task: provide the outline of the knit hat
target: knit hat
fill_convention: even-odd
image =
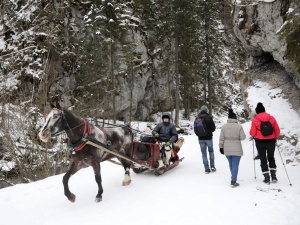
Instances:
[[[230,108],[228,112],[228,118],[235,119],[237,118],[236,114],[235,114],[231,108]]]
[[[205,105],[204,105],[200,108],[200,112],[203,112],[208,113],[208,107]]]
[[[265,109],[262,103],[260,101],[257,105],[257,107],[255,109],[256,113],[258,114],[266,111],[265,110]]]

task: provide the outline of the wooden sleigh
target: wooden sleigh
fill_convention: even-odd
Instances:
[[[169,162],[165,162],[165,158],[164,153],[161,149],[164,143],[154,143],[140,142],[134,141],[132,151],[132,157],[128,157],[104,144],[95,140],[91,139],[84,139],[87,145],[91,145],[114,155],[117,157],[124,159],[131,162],[131,167],[134,172],[139,174],[145,171],[150,171],[157,175],[161,175],[179,165],[185,157],[179,158],[178,153],[183,144],[184,140],[182,137],[173,145],[172,152],[172,156]],[[160,168],[158,168],[159,165],[157,161],[162,159],[166,165]],[[111,161],[115,163],[117,162]]]

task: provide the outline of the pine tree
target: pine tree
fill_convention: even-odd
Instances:
[[[140,19],[140,26],[136,28],[141,34],[144,39],[145,46],[147,49],[148,56],[151,61],[152,81],[154,104],[153,111],[172,110],[175,104],[175,87],[176,85],[174,73],[175,67],[174,40],[173,36],[174,28],[174,18],[172,8],[173,2],[163,1],[160,0],[156,1],[134,0],[133,9],[134,15]],[[160,93],[166,91],[160,89],[168,89],[169,97],[170,100],[166,102],[161,102]],[[161,85],[158,80],[167,80],[167,85]]]
[[[180,0],[166,1],[159,0],[155,1],[146,1],[136,0],[135,3],[137,14],[142,16],[145,26],[150,31],[155,34],[151,37],[149,48],[161,48],[163,53],[167,56],[162,59],[163,63],[161,66],[161,76],[168,76],[170,91],[170,99],[173,103],[173,108],[175,108],[175,123],[178,125],[179,108],[185,108],[185,117],[189,117],[190,112],[199,107],[199,104],[203,104],[209,102],[211,106],[213,95],[212,91],[214,84],[220,74],[221,68],[221,49],[223,45],[220,30],[220,20],[218,16],[219,11],[219,3],[215,1],[201,1],[197,0],[187,1]]]
[[[222,58],[223,54],[222,50],[224,47],[222,40],[221,26],[222,26],[220,18],[221,1],[215,0],[207,0],[205,1],[198,1],[200,12],[202,16],[202,27],[203,33],[201,36],[203,43],[203,61],[206,67],[205,74],[205,94],[207,92],[204,97],[205,101],[209,104],[209,110],[211,114],[212,112],[213,105],[219,90],[216,88],[218,79],[222,76],[224,59]]]
[[[187,50],[191,43],[191,38],[194,36],[189,36],[192,30],[191,25],[190,13],[193,8],[193,1],[185,2],[187,1],[178,0],[166,1],[159,0],[151,2],[153,4],[148,4],[149,10],[146,12],[152,12],[150,21],[154,21],[154,23],[147,23],[152,25],[150,29],[155,33],[155,38],[153,38],[153,43],[156,48],[162,48],[166,56],[163,60],[162,72],[161,76],[167,76],[168,79],[170,98],[173,108],[175,108],[175,124],[179,126],[179,110],[181,107],[180,100],[182,97],[180,93],[182,89],[181,85],[184,75],[183,76],[191,62],[186,60]]]
[[[125,61],[121,59],[127,54],[127,52],[132,51],[131,44],[128,35],[136,24],[136,21],[132,21],[128,3],[123,3],[123,1],[107,0],[109,1],[98,1],[96,0],[90,5],[88,13],[84,18],[85,22],[85,31],[83,51],[80,61],[81,73],[77,78],[81,85],[81,86],[76,92],[78,97],[85,92],[85,98],[89,98],[80,102],[93,99],[98,103],[94,104],[102,108],[102,110],[111,108],[113,110],[106,110],[101,116],[107,117],[112,115],[112,118],[115,123],[117,114],[115,98],[120,94],[119,85],[115,77],[123,74],[121,66]]]

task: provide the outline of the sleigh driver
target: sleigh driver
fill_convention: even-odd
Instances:
[[[160,145],[161,147],[161,159],[157,161],[159,162],[158,169],[159,169],[169,165],[170,161],[179,159],[177,153],[179,149],[182,146],[175,148],[177,147],[173,144],[177,141],[178,137],[178,136],[176,128],[174,124],[170,122],[170,114],[168,113],[163,113],[162,116],[162,120],[164,120],[160,123],[153,129],[152,134]]]

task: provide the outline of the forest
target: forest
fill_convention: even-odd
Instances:
[[[0,178],[6,185],[17,180],[28,182],[64,172],[69,162],[69,151],[62,145],[64,137],[46,145],[38,139],[37,134],[49,109],[49,103],[58,102],[64,107],[71,109],[79,115],[100,123],[109,120],[113,123],[120,121],[128,125],[133,121],[154,121],[152,115],[159,112],[170,111],[177,127],[180,127],[180,115],[189,120],[193,112],[197,112],[202,104],[207,104],[213,115],[222,115],[233,105],[243,105],[243,99],[247,98],[247,91],[243,88],[251,83],[251,78],[247,74],[249,67],[249,58],[254,59],[261,63],[277,60],[276,54],[266,50],[259,53],[248,51],[243,42],[234,36],[236,25],[243,34],[249,35],[259,31],[258,25],[252,21],[248,27],[246,13],[253,1],[207,0],[168,0],[87,0],[83,1],[65,0],[2,0],[0,4],[0,133]],[[283,28],[279,38],[290,41],[286,55],[289,60],[298,60],[294,38],[300,29],[295,18],[290,16],[294,22]],[[281,3],[283,20],[289,20],[288,5]],[[237,113],[244,119],[248,119],[249,113],[246,108]],[[234,25],[235,15],[241,15],[238,22]],[[253,8],[259,10],[254,3]],[[294,70],[297,75],[297,66]]]

